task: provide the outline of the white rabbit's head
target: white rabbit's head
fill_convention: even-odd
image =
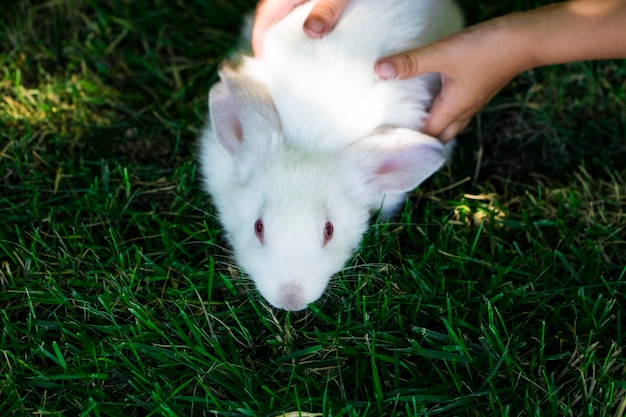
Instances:
[[[359,244],[372,212],[382,207],[385,212],[393,210],[406,192],[413,189],[440,167],[445,160],[445,148],[438,140],[412,130],[403,128],[382,127],[344,147],[332,150],[318,150],[299,147],[283,135],[280,118],[265,87],[241,72],[227,68],[221,71],[221,81],[212,88],[210,95],[210,127],[205,130],[202,140],[200,160],[207,190],[211,195],[235,253],[236,260],[255,283],[260,293],[273,306],[293,311],[303,309],[322,295],[331,277],[343,268]]]

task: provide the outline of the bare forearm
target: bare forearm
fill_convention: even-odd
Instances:
[[[504,26],[508,26],[508,33],[514,41],[510,45],[520,45],[523,51],[520,55],[523,70],[540,66],[578,61],[626,57],[626,0],[570,0],[530,11],[502,17]]]

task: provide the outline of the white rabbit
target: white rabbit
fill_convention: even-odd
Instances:
[[[358,246],[372,213],[382,208],[384,215],[390,214],[405,199],[405,193],[417,187],[446,161],[447,148],[437,140],[418,132],[439,83],[435,74],[404,80],[379,81],[374,74],[374,62],[381,57],[427,44],[461,28],[463,15],[452,0],[352,0],[334,30],[322,39],[309,39],[302,30],[303,23],[315,1],[299,6],[265,34],[263,58],[244,57],[238,65],[225,63],[220,72],[221,81],[212,88],[209,95],[210,121],[201,134],[199,159],[205,188],[211,196],[238,262],[255,283],[261,294],[273,306],[293,311],[303,309],[322,295],[332,275],[341,270]]]

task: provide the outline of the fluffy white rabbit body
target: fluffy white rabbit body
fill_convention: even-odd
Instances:
[[[211,196],[239,264],[255,283],[260,292],[271,305],[288,310],[301,310],[322,295],[332,275],[341,270],[359,244],[372,212],[382,208],[384,214],[390,214],[404,199],[405,193],[416,187],[446,161],[447,149],[437,140],[418,132],[438,84],[438,77],[432,74],[407,80],[378,81],[373,70],[377,58],[427,44],[459,29],[462,25],[462,15],[452,0],[352,0],[334,30],[322,39],[309,39],[301,28],[315,1],[299,6],[265,34],[263,58],[246,57],[237,67],[226,64],[220,73],[221,81],[212,88],[209,96],[210,122],[202,132],[199,157],[205,188]]]

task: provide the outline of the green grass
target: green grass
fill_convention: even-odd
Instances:
[[[626,296],[626,62],[581,63],[535,70],[518,77],[477,117],[460,140],[454,162],[413,194],[403,213],[391,223],[374,223],[347,270],[334,279],[326,296],[308,311],[294,314],[272,310],[234,267],[209,201],[199,188],[194,141],[206,115],[207,91],[216,78],[215,67],[235,41],[242,13],[253,1],[181,0],[63,0],[48,2],[30,0],[4,5],[0,22],[0,296],[0,416],[48,415],[53,416],[273,416],[299,411],[330,416],[623,416],[626,405],[625,317]],[[528,0],[488,6],[467,0],[463,4],[471,22],[543,3]]]

